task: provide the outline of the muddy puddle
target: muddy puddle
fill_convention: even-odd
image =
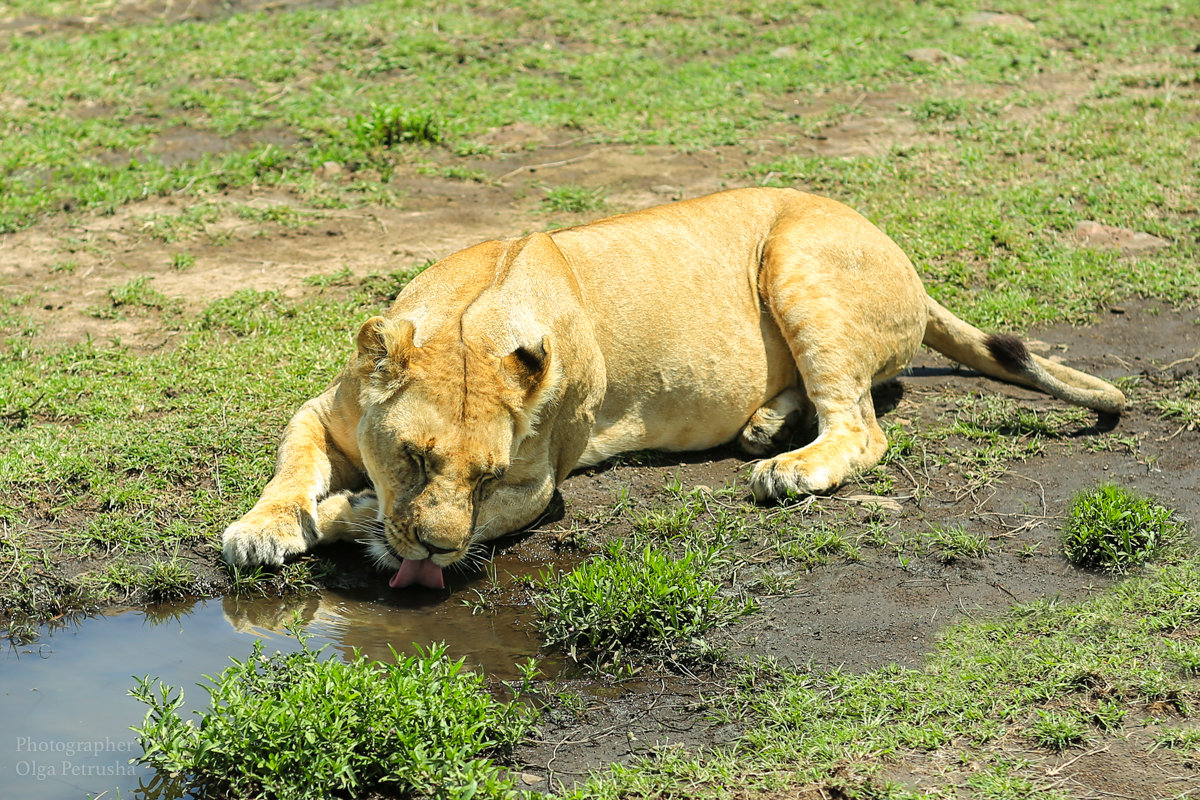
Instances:
[[[299,645],[283,628],[298,614],[316,646],[326,645],[346,658],[357,650],[379,660],[392,660],[392,651],[411,653],[434,642],[446,641],[449,655],[497,679],[516,678],[515,663],[537,653],[538,641],[529,615],[499,607],[477,614],[459,598],[475,598],[474,592],[392,592],[327,592],[278,598],[212,598],[133,609],[114,609],[46,631],[36,643],[8,647],[0,656],[0,797],[10,800],[99,797],[156,800],[189,796],[150,769],[129,763],[141,751],[129,726],[142,722],[146,707],[127,695],[135,676],[151,675],[185,690],[188,709],[204,705],[208,695],[196,685],[226,668],[231,657],[246,658],[255,640],[262,640],[268,652],[293,652]]]

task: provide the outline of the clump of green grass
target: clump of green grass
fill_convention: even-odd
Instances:
[[[574,213],[581,213],[600,210],[608,206],[602,189],[595,187],[590,187],[570,185],[563,185],[548,189],[542,203],[544,209],[551,212]]]
[[[1036,719],[1028,729],[1029,738],[1037,745],[1057,751],[1061,751],[1086,741],[1088,733],[1087,725],[1073,715],[1053,710],[1038,710]]]
[[[242,204],[234,207],[235,214],[240,218],[256,222],[274,223],[290,229],[295,229],[312,222],[324,216],[320,213],[297,208],[284,204],[278,204],[262,207]]]
[[[331,273],[325,274],[317,274],[306,276],[303,280],[304,285],[317,287],[324,289],[333,286],[346,286],[351,285],[354,281],[354,276],[352,270],[347,266],[343,266],[342,268]]]
[[[633,551],[619,542],[612,544],[602,556],[586,562],[569,573],[544,577],[538,601],[542,636],[547,645],[564,647],[572,660],[603,669],[632,670],[639,655],[677,664],[714,660],[721,653],[704,638],[708,632],[753,609],[752,603],[723,595],[721,587],[705,576],[720,550],[713,548],[690,548],[678,559],[651,547]]]
[[[1160,412],[1162,418],[1178,421],[1185,429],[1194,430],[1200,423],[1200,378],[1188,376],[1178,383],[1172,397],[1151,400],[1151,404]]]
[[[636,532],[667,539],[686,535],[692,532],[700,510],[697,504],[687,502],[677,505],[649,510],[634,514],[633,521]]]
[[[1152,749],[1167,748],[1189,755],[1200,753],[1200,729],[1193,727],[1180,728],[1175,727],[1162,730],[1155,737],[1155,742]]]
[[[142,227],[145,232],[158,240],[169,243],[177,241],[199,232],[203,232],[208,225],[217,221],[221,215],[221,205],[211,202],[200,202],[185,208],[177,214],[149,214],[144,219]]]
[[[1079,494],[1073,502],[1063,531],[1063,543],[1067,557],[1073,564],[1119,574],[1157,557],[1178,552],[1189,539],[1186,527],[1175,519],[1172,511],[1153,501],[1114,484],[1105,484]]]
[[[533,719],[523,704],[495,702],[487,693],[482,676],[462,670],[462,661],[448,661],[441,646],[412,657],[397,656],[396,664],[373,663],[360,654],[348,663],[310,649],[303,639],[301,651],[267,656],[257,641],[249,658],[234,663],[205,688],[211,701],[197,724],[182,718],[183,692],[143,677],[129,693],[150,708],[141,726],[133,728],[144,751],[138,760],[163,772],[185,776],[189,789],[202,795],[289,798],[326,798],[372,794],[465,798],[511,798],[516,795],[510,776],[491,759],[507,752],[522,738]]]
[[[173,254],[170,264],[174,269],[182,271],[187,269],[195,264],[195,257],[188,253],[182,251]]]
[[[249,289],[241,289],[227,297],[218,299],[209,304],[199,316],[198,327],[202,330],[223,330],[239,335],[246,335],[260,331],[277,335],[288,319],[295,315],[295,310],[282,302],[277,290],[258,291]]]
[[[172,304],[169,298],[149,285],[152,277],[143,275],[131,279],[108,290],[109,304],[88,307],[85,311],[88,315],[103,319],[120,319],[125,309],[168,309]]]
[[[108,294],[114,306],[137,306],[159,308],[166,304],[166,296],[149,286],[150,276],[143,275],[132,279],[121,285],[110,289]]]
[[[447,137],[446,124],[435,112],[422,110],[410,110],[404,106],[372,104],[367,114],[357,115],[350,123],[350,129],[359,145],[368,149],[377,147],[390,148],[400,144],[441,144]]]
[[[913,118],[920,121],[949,121],[954,120],[962,116],[966,109],[966,104],[962,99],[950,98],[934,98],[926,100],[912,108]]]
[[[945,563],[951,563],[961,558],[980,558],[987,554],[988,548],[988,539],[986,533],[974,533],[967,530],[962,525],[948,526],[942,526],[934,525],[931,530],[928,537],[930,541],[938,550],[940,559]]]
[[[858,560],[859,553],[855,544],[847,536],[843,526],[821,522],[808,525],[792,525],[780,526],[776,531],[772,545],[774,551],[786,563],[800,569],[810,569],[828,562],[830,558],[839,555],[850,561]]]

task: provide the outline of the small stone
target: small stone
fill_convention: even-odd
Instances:
[[[899,502],[892,498],[874,495],[852,495],[844,498],[847,502],[855,503],[869,507],[875,507],[885,511],[900,512],[902,509]]]
[[[333,161],[325,161],[320,168],[320,172],[323,177],[330,178],[340,175],[344,172],[344,168],[340,163]]]
[[[980,27],[1003,28],[1018,30],[1036,30],[1034,23],[1024,17],[1014,14],[990,12],[983,11],[970,14],[963,18],[963,23],[972,27]]]
[[[535,785],[544,781],[544,778],[535,774],[522,772],[519,776],[520,781],[525,785],[530,786]]]
[[[773,58],[782,59],[792,58],[796,56],[798,51],[795,47],[789,46],[782,46],[772,51],[771,55]]]
[[[915,62],[934,64],[947,64],[953,66],[960,66],[967,63],[966,59],[937,48],[917,48],[903,53],[905,58]]]
[[[678,196],[682,191],[676,186],[665,184],[659,184],[651,187],[650,191],[657,195],[673,196]]]
[[[1078,223],[1074,230],[1074,238],[1081,246],[1098,249],[1117,250],[1120,256],[1135,256],[1154,252],[1170,246],[1170,242],[1154,235],[1113,226],[1104,225],[1095,221],[1086,220]]]

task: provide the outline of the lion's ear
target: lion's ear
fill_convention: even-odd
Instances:
[[[358,371],[365,377],[380,373],[386,373],[388,382],[393,382],[403,374],[411,357],[413,346],[414,325],[409,321],[405,320],[394,322],[375,315],[364,323],[357,336],[357,347]]]
[[[528,393],[531,393],[541,385],[546,377],[550,362],[551,348],[549,336],[543,337],[539,343],[521,346],[500,360],[507,375]]]

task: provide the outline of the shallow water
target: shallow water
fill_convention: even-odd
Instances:
[[[127,695],[135,675],[156,677],[185,690],[188,709],[203,705],[208,695],[195,684],[225,669],[231,657],[244,659],[256,639],[263,640],[266,651],[292,652],[299,646],[282,629],[298,612],[317,646],[327,644],[345,656],[357,649],[375,659],[391,660],[391,648],[403,653],[446,640],[449,655],[500,679],[516,677],[515,663],[537,652],[537,638],[529,623],[522,623],[511,610],[473,615],[458,594],[419,591],[399,593],[384,589],[385,593],[353,595],[331,592],[312,595],[262,599],[218,598],[107,612],[49,632],[33,645],[9,648],[0,655],[0,798],[7,800],[98,797],[171,798],[187,796],[147,768],[129,763],[141,751],[129,726],[141,723],[146,707]]]

